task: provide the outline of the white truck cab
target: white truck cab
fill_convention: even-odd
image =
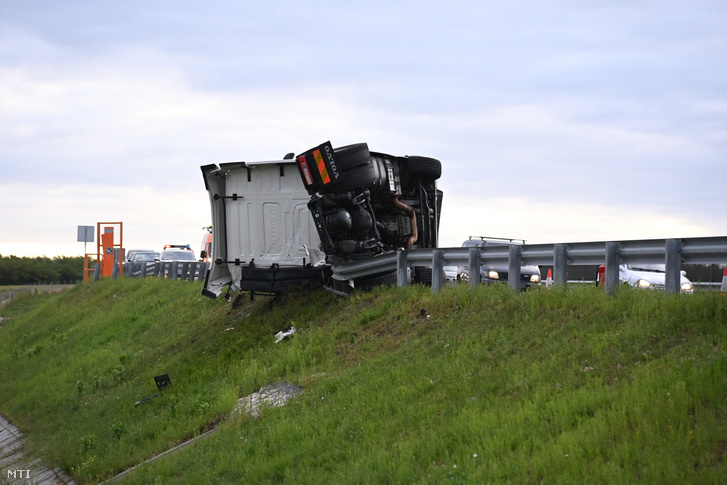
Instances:
[[[267,161],[226,163],[201,167],[210,202],[212,221],[212,264],[205,283],[204,295],[218,297],[223,287],[229,285],[232,290],[265,291],[276,288],[286,281],[301,281],[315,278],[314,264],[325,259],[325,255],[319,248],[320,240],[307,206],[310,197],[302,184],[295,159],[283,159]]]
[[[347,281],[335,277],[336,267],[402,248],[437,248],[442,193],[436,186],[441,174],[441,161],[420,156],[394,156],[370,151],[366,142],[335,148],[328,141],[296,156],[292,152],[280,160],[226,163],[201,167],[210,202],[212,219],[212,264],[207,276],[203,292],[204,296],[217,297],[225,286],[235,290],[277,293],[288,283],[316,280],[333,291],[346,293],[355,288],[366,288],[369,278]],[[392,274],[367,274],[376,281],[390,281]],[[330,278],[334,287],[327,286]]]

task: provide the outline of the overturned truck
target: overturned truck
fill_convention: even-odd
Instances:
[[[298,155],[290,153],[281,160],[225,163],[201,167],[210,202],[212,219],[212,264],[205,281],[203,294],[213,298],[219,296],[223,289],[268,293],[279,293],[287,284],[315,280],[331,291],[347,293],[354,289],[395,281],[395,273],[365,275],[354,280],[336,278],[336,267],[400,248],[436,248],[443,192],[437,189],[437,181],[441,175],[441,163],[433,158],[417,156],[394,156],[370,151],[366,143],[333,148],[329,141]],[[427,271],[413,275],[413,280],[426,282]]]

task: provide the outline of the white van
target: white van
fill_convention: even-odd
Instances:
[[[204,262],[208,262],[212,261],[213,254],[212,251],[212,226],[208,226],[203,228],[204,232],[203,237],[201,243],[199,257],[200,261]]]

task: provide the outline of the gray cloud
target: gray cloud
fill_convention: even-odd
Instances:
[[[198,166],[226,161],[277,158],[290,151],[300,152],[329,138],[336,146],[366,140],[375,151],[435,156],[444,162],[442,185],[463,198],[450,198],[455,213],[468,214],[472,198],[517,198],[525,204],[552,204],[560,210],[588,203],[624,214],[690,221],[673,227],[722,235],[727,222],[723,208],[727,199],[720,189],[727,181],[727,38],[723,26],[727,5],[720,1],[674,2],[609,2],[600,6],[565,0],[554,2],[379,2],[287,1],[273,5],[232,2],[126,2],[122,4],[5,1],[0,6],[0,185],[35,183],[149,188],[152,195],[173,186],[205,197]],[[518,236],[533,239],[527,228],[541,225],[525,218]],[[10,242],[1,237],[0,254]]]

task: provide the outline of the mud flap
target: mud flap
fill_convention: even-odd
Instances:
[[[334,157],[334,150],[329,140],[328,141],[297,156],[297,165],[305,187],[309,194],[312,194],[331,184],[338,182],[341,177],[341,173]]]

